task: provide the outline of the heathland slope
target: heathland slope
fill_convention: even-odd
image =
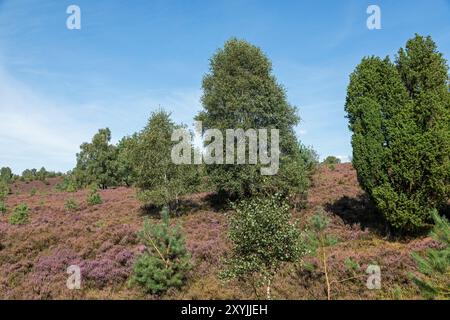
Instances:
[[[8,213],[0,216],[0,298],[5,299],[90,299],[128,299],[132,298],[143,299],[197,299],[256,298],[253,289],[232,282],[223,284],[217,275],[230,246],[226,236],[227,228],[227,213],[212,204],[212,195],[208,193],[193,194],[183,199],[184,214],[171,220],[181,224],[194,265],[183,290],[171,290],[161,297],[146,295],[138,288],[128,285],[134,258],[144,250],[136,236],[146,215],[153,215],[147,210],[143,210],[133,188],[119,188],[99,191],[104,203],[89,207],[86,202],[87,190],[70,193],[54,191],[57,178],[47,184],[36,182],[32,185],[18,181],[12,188],[13,193],[7,200]],[[331,222],[325,232],[334,237],[337,242],[326,249],[328,273],[332,299],[405,298],[418,298],[417,290],[409,279],[408,273],[415,271],[416,267],[410,253],[437,245],[429,238],[399,239],[391,236],[367,201],[358,185],[355,172],[350,164],[341,164],[333,168],[322,166],[314,177],[306,208],[293,213],[303,226],[309,217],[319,211],[324,212]],[[310,256],[297,264],[284,269],[274,282],[273,297],[277,299],[327,299],[327,293],[324,275],[319,257]],[[21,203],[26,203],[30,210],[29,224],[17,226],[8,224],[8,217],[14,207]],[[79,265],[82,272],[82,285],[80,290],[70,290],[66,287],[67,267],[74,264]],[[365,271],[369,265],[378,265],[381,269],[381,290],[369,290],[366,285],[368,275]],[[68,210],[65,204],[69,198],[78,203],[78,209]]]

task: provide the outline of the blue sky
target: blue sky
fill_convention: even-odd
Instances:
[[[287,91],[289,102],[298,107],[302,122],[295,130],[304,144],[313,146],[322,158],[328,155],[341,156],[345,161],[351,154],[350,136],[344,111],[344,104],[349,75],[362,57],[367,55],[392,56],[415,33],[431,35],[446,58],[450,58],[450,0],[416,1],[326,1],[211,0],[207,1],[101,0],[92,1],[84,0],[0,0],[0,166],[9,166],[18,173],[27,168],[44,166],[48,169],[66,171],[75,166],[75,155],[81,143],[89,140],[99,128],[110,127],[114,143],[123,136],[139,130],[144,126],[151,111],[161,107],[172,112],[174,120],[190,125],[200,109],[201,81],[208,68],[209,57],[231,37],[242,38],[262,48],[273,62],[274,74]],[[66,7],[76,3],[81,9],[81,30],[67,30],[66,25]],[[366,9],[371,3],[381,7],[382,30],[368,30]]]

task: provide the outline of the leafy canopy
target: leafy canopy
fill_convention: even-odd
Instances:
[[[139,197],[143,202],[150,203],[161,207],[177,201],[181,195],[186,194],[194,189],[198,182],[198,171],[195,165],[178,165],[174,164],[171,158],[171,153],[172,147],[177,143],[171,141],[171,137],[174,130],[181,127],[173,122],[170,118],[170,114],[162,110],[152,113],[147,125],[139,134],[133,144],[130,157],[135,176],[135,184],[140,190]]]
[[[231,39],[225,43],[224,47],[218,50],[210,60],[210,72],[205,75],[202,86],[203,90],[202,102],[203,110],[197,115],[196,120],[201,121],[203,130],[212,129],[219,129],[225,137],[226,129],[241,129],[245,131],[249,129],[278,129],[280,133],[280,168],[277,175],[271,176],[260,176],[260,164],[230,165],[215,164],[206,166],[207,174],[218,192],[231,197],[238,197],[277,192],[281,192],[289,196],[299,195],[304,196],[309,184],[309,176],[315,161],[312,151],[300,145],[294,133],[294,128],[300,121],[296,108],[288,103],[284,88],[277,82],[275,77],[272,73],[272,66],[270,61],[260,49],[243,40]],[[246,150],[250,149],[246,141]]]
[[[80,151],[77,155],[77,163],[74,174],[78,182],[83,186],[87,185],[96,184],[103,189],[117,184],[117,180],[116,176],[117,172],[116,167],[116,151],[115,146],[110,144],[111,136],[111,132],[108,127],[104,129],[100,129],[97,134],[95,134],[90,143],[83,143],[80,147]]]
[[[229,229],[229,237],[233,244],[232,256],[226,261],[228,268],[221,275],[224,279],[233,278],[243,281],[252,281],[267,286],[267,297],[270,298],[270,288],[272,279],[284,263],[297,261],[305,252],[301,240],[301,233],[298,227],[292,222],[288,204],[278,194],[271,197],[244,200],[234,205],[235,213],[231,218]]]

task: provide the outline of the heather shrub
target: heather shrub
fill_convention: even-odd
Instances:
[[[133,257],[133,253],[125,249],[114,256],[114,249],[103,256],[87,261],[82,261],[80,264],[84,280],[90,285],[98,288],[102,288],[108,285],[124,283],[129,276],[131,271],[131,262]]]
[[[9,218],[9,223],[13,225],[20,225],[25,224],[28,222],[29,214],[29,209],[27,205],[25,204],[20,204],[14,208],[12,213],[10,217]]]
[[[183,223],[184,229],[189,236],[187,242],[187,246],[194,260],[207,260],[211,262],[219,262],[220,255],[227,251],[226,245],[226,241],[223,241],[221,234],[226,230],[226,223],[221,223],[215,219],[206,216],[201,218],[191,220]]]
[[[69,249],[63,248],[59,248],[54,250],[48,255],[39,256],[36,260],[34,264],[33,270],[35,275],[34,277],[37,281],[39,279],[43,281],[52,274],[65,272],[67,267],[72,264],[79,264],[79,258],[75,252]]]
[[[412,254],[413,257],[417,263],[420,274],[410,274],[410,276],[414,282],[419,288],[422,295],[428,299],[450,299],[450,279],[449,275],[450,271],[450,224],[444,217],[440,217],[437,211],[433,211],[433,217],[435,224],[433,231],[431,233],[431,237],[440,244],[440,248],[433,248],[427,249],[425,253],[421,254],[416,252]]]
[[[161,211],[162,222],[158,223],[153,223],[147,219],[144,223],[144,227],[139,233],[139,237],[146,248],[145,253],[138,257],[133,268],[133,276],[130,283],[140,285],[146,292],[154,294],[160,294],[172,287],[178,288],[182,286],[186,279],[186,274],[191,267],[190,256],[186,249],[184,237],[182,235],[178,226],[172,228],[169,223],[169,213],[167,207]]]
[[[87,198],[86,202],[87,200],[88,205],[92,206],[94,205],[98,205],[103,203],[103,201],[99,193],[97,188],[93,187],[91,187],[88,194]]]
[[[431,221],[431,212],[445,205],[450,197],[450,95],[448,88],[448,65],[431,38],[417,35],[406,43],[406,49],[400,49],[394,63],[389,58],[367,57],[362,60],[350,77],[345,108],[349,121],[349,126],[352,132],[353,164],[357,172],[360,184],[392,227],[399,231],[414,232],[428,226]]]
[[[32,292],[38,295],[38,299],[54,299],[61,287],[65,289],[65,286],[58,286],[59,283],[64,284],[67,267],[73,264],[78,264],[79,260],[75,252],[67,249],[60,249],[58,248],[45,255],[39,255],[33,263],[29,264],[33,266],[31,272],[28,271],[30,276],[28,282],[29,287]]]
[[[282,197],[276,195],[271,197],[244,200],[233,205],[235,212],[230,221],[229,237],[233,245],[231,257],[226,260],[227,269],[220,274],[223,279],[235,278],[241,281],[252,283],[254,287],[265,286],[267,299],[271,299],[271,292],[272,280],[284,263],[297,261],[305,252],[301,240],[301,233],[297,226],[290,222],[291,218],[289,206]]]
[[[76,201],[75,199],[71,198],[72,199],[68,199],[65,203],[65,206],[66,210],[71,211],[75,211],[79,209],[79,205]]]

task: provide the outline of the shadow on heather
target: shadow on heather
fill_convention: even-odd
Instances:
[[[364,194],[357,197],[352,197],[344,196],[332,203],[329,203],[325,206],[326,210],[335,214],[343,220],[345,224],[352,225],[359,224],[362,230],[368,229],[371,232],[375,233],[381,236],[385,236],[390,235],[391,231],[388,226],[382,215],[377,212],[377,210],[366,195]]]

